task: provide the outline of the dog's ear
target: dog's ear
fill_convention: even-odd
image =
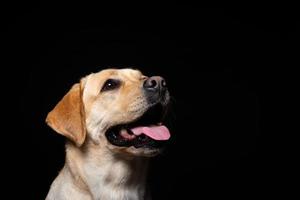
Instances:
[[[82,93],[84,86],[84,82],[83,80],[79,83],[75,84],[56,106],[54,108],[51,112],[49,112],[46,119],[46,123],[53,129],[57,132],[65,136],[72,141],[78,146],[82,145],[85,139],[86,135],[85,117],[84,106],[82,100]]]

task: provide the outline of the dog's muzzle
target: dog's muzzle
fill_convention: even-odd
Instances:
[[[165,81],[162,77],[158,76],[154,76],[147,79],[143,84],[143,89],[145,97],[148,103],[148,108],[141,117],[132,122],[126,124],[122,124],[115,126],[111,128],[106,132],[106,136],[109,142],[114,145],[119,146],[133,146],[137,148],[143,147],[152,148],[161,148],[168,141],[170,137],[170,133],[168,128],[164,125],[168,114],[169,96]]]

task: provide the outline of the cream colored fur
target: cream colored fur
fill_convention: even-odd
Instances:
[[[69,139],[66,145],[66,160],[63,168],[52,184],[49,192],[46,198],[48,200],[139,200],[148,198],[146,192],[146,177],[148,158],[157,153],[147,149],[141,148],[137,149],[133,147],[118,147],[113,145],[108,142],[104,134],[108,128],[121,123],[131,122],[142,115],[147,108],[147,103],[141,91],[142,84],[146,77],[136,70],[128,69],[114,70],[116,69],[109,69],[94,73],[89,75],[81,79],[80,83],[75,84],[72,88],[66,95],[47,116],[47,123],[57,132],[65,136]],[[122,84],[120,88],[114,91],[100,93],[101,88],[106,80],[111,78],[115,78],[121,80]]]

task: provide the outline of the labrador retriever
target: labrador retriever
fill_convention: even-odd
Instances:
[[[160,153],[162,148],[170,137],[170,132],[164,124],[164,120],[170,97],[167,89],[165,80],[159,76],[146,77],[140,71],[131,69],[106,69],[97,73],[93,73],[81,79],[79,83],[74,84],[67,93],[47,116],[46,121],[48,125],[58,133],[67,137],[65,165],[53,182],[46,198],[48,200],[65,200],[69,199],[76,200],[139,200],[148,198],[148,193],[146,189],[146,177],[148,158]]]

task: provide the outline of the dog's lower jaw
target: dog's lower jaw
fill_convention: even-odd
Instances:
[[[110,152],[105,152],[102,147],[100,152],[97,146],[91,142],[87,152],[83,150],[87,148],[79,148],[70,143],[66,145],[66,162],[64,167],[61,171],[59,175],[53,183],[46,199],[48,200],[57,199],[91,199],[101,199],[120,200],[124,199],[140,200],[145,199],[146,190],[145,186],[147,169],[148,163],[148,159],[143,157],[138,157],[131,159],[123,159],[118,156],[117,157]],[[56,196],[60,194],[68,194],[68,197]],[[70,183],[67,185],[62,185],[66,183]],[[66,191],[57,191],[61,189]],[[66,181],[67,179],[71,181]]]

